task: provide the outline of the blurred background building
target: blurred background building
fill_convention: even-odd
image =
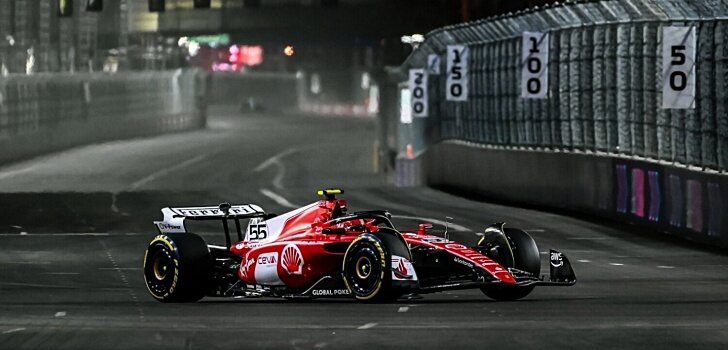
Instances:
[[[411,49],[399,41],[401,35],[426,32],[440,26],[487,17],[519,10],[553,1],[533,0],[236,0],[195,1],[191,0],[117,0],[113,1],[85,0],[0,0],[0,61],[3,73],[65,72],[112,70],[159,70],[193,65],[209,70],[238,71],[248,69],[271,71],[293,71],[323,67],[334,70],[380,67],[390,64],[399,64]],[[99,6],[95,12],[86,7]],[[195,8],[196,3],[203,4],[203,8]]]

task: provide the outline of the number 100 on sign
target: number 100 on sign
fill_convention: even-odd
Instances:
[[[522,71],[521,88],[521,96],[525,99],[543,99],[547,97],[548,87],[548,76],[549,34],[536,32],[524,32],[522,39],[521,67]]]

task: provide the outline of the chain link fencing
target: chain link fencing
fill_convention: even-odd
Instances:
[[[568,152],[606,154],[648,159],[724,172],[728,170],[728,10],[728,0],[607,0],[603,1],[572,1],[479,21],[441,28],[428,34],[425,41],[400,68],[402,78],[408,69],[426,67],[429,53],[444,56],[447,46],[461,44],[470,47],[468,102],[445,102],[446,75],[431,76],[429,94],[431,125],[428,137],[432,141],[455,139],[496,146]],[[662,109],[662,26],[696,26],[697,41],[696,62],[696,100],[694,109]],[[549,33],[548,94],[547,99],[522,99],[520,95],[520,65],[522,33],[526,31]]]

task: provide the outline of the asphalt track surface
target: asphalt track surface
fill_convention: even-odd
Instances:
[[[728,256],[600,223],[560,215],[469,200],[428,188],[399,189],[387,186],[383,177],[372,175],[373,123],[367,120],[268,115],[245,115],[217,108],[205,130],[77,148],[0,168],[0,349],[255,349],[365,349],[543,348],[606,349],[728,348]],[[352,209],[389,209],[393,214],[439,220],[451,215],[459,227],[452,237],[471,244],[486,225],[499,220],[527,230],[535,237],[541,251],[557,247],[570,257],[580,282],[569,288],[537,288],[527,299],[515,302],[492,302],[477,290],[447,292],[388,304],[362,304],[347,300],[290,301],[275,299],[207,299],[195,304],[161,304],[148,295],[142,280],[141,261],[146,244],[155,234],[151,221],[160,218],[159,208],[166,206],[214,204],[224,201],[259,204],[271,212],[285,212],[287,205],[301,205],[315,200],[314,189],[342,185]],[[221,235],[208,231],[202,235],[212,242],[221,242]],[[416,221],[401,219],[394,222],[402,227],[414,226]]]

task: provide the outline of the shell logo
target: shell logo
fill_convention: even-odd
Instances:
[[[392,269],[394,276],[400,279],[411,279],[413,276],[409,272],[404,258],[398,258],[399,261],[397,267]],[[396,258],[391,262],[394,264],[397,258]]]
[[[285,246],[282,252],[281,264],[284,269],[291,275],[301,275],[304,262],[303,256],[299,248],[294,244],[289,244]]]

